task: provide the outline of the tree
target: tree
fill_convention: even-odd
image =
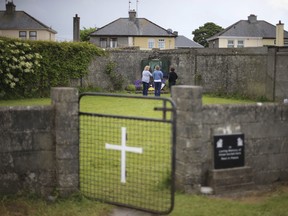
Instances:
[[[83,27],[82,31],[81,29],[80,32],[80,41],[82,42],[86,41],[89,42],[90,40],[90,34],[95,31],[96,31],[97,28],[91,28],[93,27],[87,28]]]
[[[195,35],[194,36],[193,40],[198,43],[204,46],[204,47],[208,47],[208,43],[206,39],[213,36],[214,35],[223,30],[225,30],[220,26],[219,26],[212,22],[208,22],[203,25],[205,26],[200,26],[199,28],[194,30],[194,31],[191,33]]]

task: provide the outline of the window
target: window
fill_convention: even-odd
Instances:
[[[25,40],[27,39],[27,32],[25,31],[19,31],[19,38]]]
[[[100,47],[103,48],[107,48],[107,38],[100,38]]]
[[[37,40],[37,32],[35,31],[30,31],[29,34],[29,39],[32,40]]]
[[[150,49],[155,48],[155,40],[153,39],[149,39],[148,42],[148,48]]]
[[[163,49],[165,49],[165,39],[159,39],[158,42],[158,48]]]
[[[110,41],[110,47],[112,48],[116,48],[117,46],[117,38],[111,38]]]
[[[238,48],[244,48],[244,41],[242,40],[238,40],[237,47]]]
[[[228,44],[227,47],[230,48],[234,48],[234,40],[228,40]]]

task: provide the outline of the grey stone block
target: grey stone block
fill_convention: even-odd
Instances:
[[[231,192],[241,190],[245,190],[250,189],[254,186],[254,182],[252,173],[252,169],[249,167],[239,167],[237,168],[224,169],[216,170],[209,170],[209,177],[208,186],[212,187],[215,194]]]
[[[51,89],[51,95],[52,103],[54,104],[58,102],[63,103],[67,102],[70,103],[77,103],[78,101],[78,90],[76,88],[62,87],[56,87]]]

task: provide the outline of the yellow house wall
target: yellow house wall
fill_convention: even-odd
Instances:
[[[261,47],[265,45],[272,45],[274,44],[274,40],[264,40],[260,38],[220,38],[219,41],[219,48],[227,48],[228,44],[228,40],[234,40],[234,47],[237,48],[238,42],[238,40],[244,40],[244,47]]]
[[[262,47],[263,45],[263,39],[255,39],[251,38],[253,39],[246,39],[244,42],[244,46],[247,47]]]
[[[150,39],[154,39],[155,45],[154,49],[155,48],[158,48],[158,43],[159,39],[164,39],[165,41],[165,49],[174,49],[175,47],[175,38],[173,37],[141,37],[135,37],[133,38],[134,44],[134,46],[138,46],[143,50],[149,50],[148,45],[149,38]]]
[[[55,34],[48,31],[42,30],[41,31],[37,30],[27,30],[26,29],[27,35],[27,39],[29,39],[29,31],[36,31],[37,33],[37,40],[43,40],[54,41],[56,40],[56,36]],[[0,30],[0,36],[16,38],[19,38],[19,30]],[[25,31],[25,30],[21,30],[21,31]]]
[[[263,45],[265,46],[266,44],[266,46],[270,45],[271,46],[275,46],[275,42],[277,42],[275,40],[277,39],[263,39]]]
[[[219,48],[227,48],[228,40],[226,39],[219,39]]]

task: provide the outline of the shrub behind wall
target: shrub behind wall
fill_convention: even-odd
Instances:
[[[89,73],[88,67],[93,57],[104,55],[104,51],[89,43],[83,42],[58,42],[36,41],[27,41],[4,38],[0,38],[0,98],[5,99],[11,98],[32,97],[43,97],[49,95],[51,87],[60,86],[68,86],[70,79],[78,79]]]

